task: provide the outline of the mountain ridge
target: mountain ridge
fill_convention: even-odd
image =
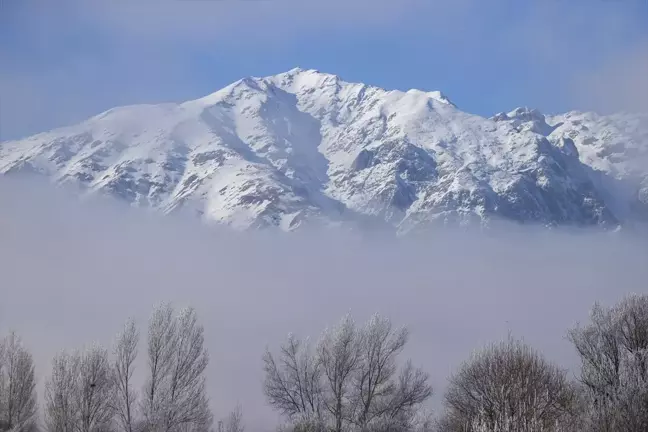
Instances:
[[[54,182],[79,184],[86,192],[114,195],[134,205],[151,207],[166,213],[183,210],[240,229],[276,227],[289,231],[310,222],[340,224],[385,224],[403,233],[438,223],[485,224],[497,218],[551,226],[565,225],[614,227],[648,219],[648,127],[648,114],[622,114],[610,116],[573,112],[546,117],[535,109],[521,108],[486,118],[463,112],[440,91],[388,90],[360,83],[348,83],[337,76],[310,69],[295,68],[273,76],[244,78],[201,98],[185,102],[113,108],[76,125],[63,127],[22,139],[0,143],[0,173],[38,172]]]

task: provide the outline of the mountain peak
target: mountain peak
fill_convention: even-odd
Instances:
[[[440,91],[429,91],[431,92],[427,92],[427,95],[432,98],[438,101],[452,106],[456,108],[457,107],[445,94]]]
[[[604,120],[585,118],[565,123],[554,133],[539,110],[521,107],[488,119],[460,111],[441,91],[391,91],[360,83],[352,83],[314,69],[295,68],[275,76],[245,78],[203,98],[178,104],[119,107],[83,123],[18,141],[0,143],[0,174],[38,172],[58,183],[74,182],[90,192],[111,194],[134,205],[151,207],[167,213],[181,210],[242,229],[268,227],[291,230],[312,220],[334,224],[383,223],[402,233],[434,223],[485,223],[494,218],[544,224],[615,225],[620,219],[606,200],[612,194],[599,188],[604,182],[591,180],[592,169],[578,158],[611,156],[609,162],[618,165],[623,155],[619,145],[609,152],[588,150],[591,131],[600,129],[602,140],[611,135],[591,123]],[[628,128],[624,125],[612,136],[623,135]],[[608,117],[605,122],[620,121]]]
[[[554,128],[547,123],[545,115],[541,113],[538,109],[526,107],[518,107],[507,113],[502,112],[495,115],[491,119],[498,122],[505,122],[510,124],[519,130],[525,130],[534,132],[544,136],[550,135]]]
[[[312,79],[331,79],[340,80],[340,77],[334,74],[323,72],[317,69],[296,67],[285,72],[261,78],[260,79],[272,80],[278,78],[291,78],[293,79],[299,77],[304,78],[309,77]]]
[[[333,74],[325,73],[315,69],[305,69],[298,67],[283,73],[258,79],[265,81],[270,82],[280,87],[285,87],[287,86],[295,89],[302,88],[316,88],[336,83],[343,82],[339,76]]]
[[[518,107],[508,113],[509,118],[532,119],[540,119],[544,120],[544,116],[538,109],[534,108],[530,108],[525,106],[526,107]]]
[[[292,88],[313,89],[323,88],[332,85],[346,85],[360,87],[368,87],[386,92],[390,90],[375,86],[369,86],[365,84],[357,82],[349,82],[344,80],[337,75],[323,72],[316,69],[305,69],[297,67],[286,72],[264,78],[262,79],[276,83],[280,86],[290,85]],[[452,106],[456,108],[456,106],[442,91],[424,91],[416,89],[412,89],[407,93],[416,94],[420,94],[441,103]]]
[[[323,74],[320,70],[311,68],[303,68],[298,66],[298,67],[293,68],[286,72],[284,73],[287,74],[294,75],[306,73],[313,74]],[[330,74],[325,74],[328,75]]]

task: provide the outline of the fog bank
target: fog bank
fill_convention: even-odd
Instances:
[[[207,345],[211,359],[208,371],[208,386],[216,418],[221,416],[241,402],[249,431],[272,424],[277,418],[266,405],[262,392],[261,356],[266,346],[277,347],[291,331],[300,336],[317,336],[326,325],[335,323],[348,310],[360,322],[376,311],[391,317],[396,325],[407,325],[412,333],[405,355],[429,372],[434,389],[433,406],[438,406],[448,375],[475,349],[488,342],[504,338],[510,332],[543,351],[551,359],[567,367],[575,365],[575,354],[564,337],[567,329],[586,318],[594,300],[611,305],[628,292],[648,293],[648,242],[642,237],[621,233],[576,233],[513,229],[507,225],[487,233],[441,230],[419,237],[396,239],[376,234],[373,238],[343,232],[323,230],[297,234],[265,232],[237,233],[221,228],[206,228],[194,220],[160,216],[109,201],[79,201],[62,192],[40,184],[11,181],[0,178],[0,334],[15,328],[35,355],[39,383],[45,380],[53,355],[62,348],[75,348],[95,340],[107,345],[129,315],[135,317],[143,337],[146,333],[146,320],[154,303],[165,301],[194,306],[206,328]],[[145,351],[144,339],[140,345],[140,361]]]

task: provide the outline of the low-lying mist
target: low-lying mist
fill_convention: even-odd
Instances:
[[[176,306],[194,305],[205,328],[209,352],[208,383],[214,416],[222,417],[238,403],[242,405],[248,430],[276,424],[277,417],[266,405],[262,391],[262,355],[266,347],[277,348],[290,331],[301,337],[314,336],[350,311],[358,322],[377,312],[389,316],[396,325],[408,325],[412,335],[404,355],[430,373],[434,388],[433,405],[438,407],[448,377],[473,350],[491,341],[505,339],[509,333],[524,340],[567,369],[577,365],[576,356],[564,333],[579,321],[585,321],[595,300],[610,306],[629,292],[648,293],[648,241],[623,231],[614,233],[551,231],[504,226],[485,232],[440,229],[428,234],[397,239],[377,234],[370,237],[334,230],[318,230],[289,234],[273,232],[240,233],[217,227],[205,227],[195,220],[155,215],[106,200],[81,200],[42,184],[2,179],[0,183],[0,334],[15,328],[35,357],[40,394],[53,357],[59,350],[77,348],[94,341],[110,346],[114,335],[128,317],[135,317],[141,332],[140,363],[145,353],[146,320],[156,302],[171,301]]]

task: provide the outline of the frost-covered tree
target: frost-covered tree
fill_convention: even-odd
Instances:
[[[45,415],[47,429],[52,432],[102,432],[112,429],[113,412],[113,401],[115,397],[113,376],[107,350],[98,345],[94,345],[82,351],[69,354],[63,352],[54,358],[51,378],[46,382]]]
[[[420,419],[421,407],[431,394],[431,388],[428,383],[428,375],[408,362],[399,370],[396,361],[407,341],[407,329],[393,329],[391,321],[376,314],[364,327],[358,328],[351,317],[347,315],[332,329],[325,330],[313,352],[308,344],[303,344],[292,335],[283,347],[277,360],[269,351],[264,355],[265,374],[265,393],[269,403],[292,421],[292,430],[345,432],[349,431],[378,432],[415,430],[421,423]]]
[[[133,381],[134,365],[137,355],[137,350],[139,335],[133,320],[129,320],[116,338],[113,350],[113,375],[115,390],[115,397],[113,401],[114,411],[116,415],[118,423],[122,432],[133,432],[136,423],[137,395],[133,387]]]
[[[263,357],[265,377],[264,386],[264,392],[271,406],[276,409],[290,420],[294,422],[312,422],[321,417],[322,395],[321,367],[319,362],[313,353],[308,341],[302,342],[291,334],[285,344],[280,347],[280,356],[276,359],[268,349]]]
[[[78,368],[80,359],[79,355],[62,352],[53,359],[51,376],[46,383],[45,388],[45,424],[48,432],[76,432],[78,415],[76,403],[76,394],[79,379]]]
[[[163,414],[168,402],[168,386],[170,372],[173,366],[173,354],[175,349],[177,329],[173,309],[168,303],[155,308],[149,320],[148,333],[148,376],[143,393],[142,410],[146,420],[147,428],[151,430],[162,430]]]
[[[568,334],[582,361],[580,380],[583,384],[587,405],[587,430],[595,432],[610,432],[615,431],[636,432],[648,430],[648,295],[630,295],[618,304],[608,309],[596,303],[591,312],[591,321],[588,325],[574,329]]]
[[[569,424],[565,424],[558,422],[554,425],[547,425],[536,416],[531,418],[527,418],[523,415],[503,414],[498,416],[494,421],[488,417],[487,413],[483,412],[470,424],[470,430],[474,432],[588,432],[588,430],[580,428],[578,423]]]
[[[413,427],[413,422],[420,410],[421,405],[431,396],[432,390],[428,383],[428,374],[413,366],[408,360],[399,372],[396,363],[397,356],[401,353],[408,340],[408,332],[406,328],[394,329],[389,319],[374,314],[361,331],[358,343],[359,349],[359,359],[358,368],[353,378],[353,410],[351,422],[361,429],[370,429],[374,423],[383,425],[388,423],[391,428],[398,427],[402,430],[408,430]]]
[[[78,363],[78,372],[77,387],[75,391],[75,401],[77,408],[78,418],[77,431],[82,432],[96,432],[105,431],[111,428],[114,413],[113,408],[113,402],[116,396],[112,371],[107,350],[99,345],[93,345],[81,353]]]
[[[445,410],[439,426],[440,432],[479,432],[483,431],[496,432],[562,432],[570,429],[576,420],[577,395],[573,384],[568,381],[565,372],[547,361],[538,353],[523,343],[509,339],[504,342],[493,344],[475,353],[451,378],[444,398]]]
[[[204,345],[204,327],[198,323],[195,311],[190,308],[184,309],[176,317],[170,305],[162,305],[154,310],[149,323],[148,342],[148,377],[144,392],[145,396],[142,407],[146,420],[146,427],[150,430],[169,432],[182,431],[201,432],[210,430],[213,419],[208,403],[205,386],[205,372],[208,362],[208,355]]]
[[[35,425],[36,419],[37,403],[35,389],[35,374],[32,356],[23,345],[21,339],[16,333],[12,332],[0,343],[0,431],[9,430],[20,432],[32,429]]]
[[[166,420],[166,431],[179,430],[179,428],[198,432],[210,430],[213,418],[208,405],[205,384],[205,371],[208,364],[208,355],[204,345],[204,327],[198,323],[195,311],[191,308],[186,308],[181,311],[177,318],[177,333],[169,386],[169,399],[170,405]]]
[[[244,432],[243,415],[242,409],[240,405],[237,405],[235,409],[227,416],[227,418],[218,422],[218,432]]]
[[[324,381],[323,404],[333,421],[332,430],[336,432],[341,432],[346,420],[354,420],[358,415],[354,412],[359,401],[359,394],[354,394],[354,379],[357,375],[359,381],[363,373],[360,369],[360,365],[363,343],[366,339],[360,335],[352,318],[347,314],[337,326],[330,330],[325,331],[317,347],[317,360],[323,372]]]
[[[296,421],[292,421],[277,428],[277,432],[329,432],[330,430],[322,419],[314,418],[304,418]]]

